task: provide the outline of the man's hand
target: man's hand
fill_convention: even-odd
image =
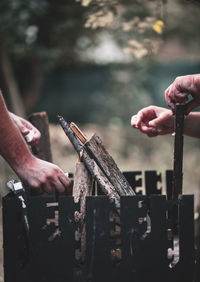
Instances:
[[[53,193],[56,188],[60,194],[71,194],[71,182],[69,179],[60,168],[53,164],[39,159],[35,157],[32,157],[31,160],[25,163],[24,166],[19,166],[17,169],[17,173],[21,180],[31,188],[35,189],[39,193],[46,192],[49,194]]]
[[[24,119],[10,112],[10,114],[9,112],[11,118],[19,129],[24,138],[29,145],[32,146],[36,145],[39,140],[41,136],[41,134],[38,130],[38,129],[34,127],[31,123]],[[31,135],[32,132],[32,135],[30,139],[30,141],[28,137]]]
[[[186,105],[186,114],[189,114],[191,111],[193,109],[200,105],[200,74],[195,74],[197,75],[189,75],[185,76],[177,77],[173,83],[166,89],[165,94],[165,98],[168,105],[172,110],[174,112],[176,103],[182,103],[187,101],[189,97],[187,96],[191,95],[193,99],[189,102]]]
[[[131,121],[132,128],[133,127],[138,129],[142,132],[146,134],[150,137],[154,137],[158,135],[163,135],[172,133],[174,130],[174,118],[171,111],[167,109],[160,107],[154,106],[151,106],[144,108],[137,113],[137,114],[132,116]]]

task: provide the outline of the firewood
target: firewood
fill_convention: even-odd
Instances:
[[[99,136],[98,137],[95,133],[88,141],[87,138],[84,134],[78,127],[75,123],[71,123],[70,126],[73,131],[78,138],[84,145],[84,146],[89,154],[95,161],[109,180],[113,185],[120,196],[129,195],[135,195],[135,194],[132,188],[124,176],[119,169],[117,165],[112,157],[105,148],[102,141]]]
[[[89,154],[87,153],[86,149],[83,145],[79,140],[73,131],[70,126],[63,118],[59,116],[59,121],[65,133],[66,134],[73,145],[78,154],[80,158],[84,163],[89,171],[91,175],[97,182],[104,193],[112,200],[114,200],[115,204],[119,207],[120,203],[120,197],[115,188],[94,160],[90,158]]]
[[[87,140],[87,138],[83,133],[78,127],[75,123],[71,122],[70,125],[70,127],[78,138],[84,145]]]
[[[75,220],[79,222],[79,228],[76,235],[80,240],[81,244],[81,250],[76,252],[76,259],[84,261],[86,252],[86,225],[85,220],[86,208],[85,204],[87,196],[91,196],[92,194],[93,184],[93,180],[87,169],[84,164],[85,163],[79,162],[76,163],[76,168],[74,176],[73,194],[74,198],[74,202],[80,204],[80,212],[76,212],[75,216]]]
[[[48,117],[46,113],[47,112],[40,112],[38,113],[34,113],[29,116],[29,121],[40,131],[41,135],[41,137],[37,145],[33,146],[32,149],[34,155],[39,158],[47,161],[52,162],[52,157],[50,141],[49,132],[49,126]]]
[[[112,184],[119,195],[121,196],[130,195],[128,196],[135,195],[135,194],[132,188],[124,176],[119,169],[117,165],[114,160],[105,148],[102,141],[99,136],[98,137],[95,133],[84,145],[90,156],[95,160],[97,164],[101,169]]]

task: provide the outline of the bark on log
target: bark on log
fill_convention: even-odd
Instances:
[[[49,130],[49,126],[48,117],[46,113],[47,112],[40,112],[38,113],[32,113],[34,114],[30,115],[29,120],[40,132],[41,133],[41,137],[37,145],[33,147],[32,146],[32,151],[35,156],[43,160],[47,161],[52,162],[52,158],[50,141]]]
[[[67,122],[61,117],[59,117],[59,121],[64,131],[73,145],[78,154],[80,158],[84,163],[89,171],[91,175],[98,183],[103,192],[111,199],[115,201],[116,206],[119,207],[120,205],[120,197],[115,188],[102,171],[98,166],[94,160],[90,158],[85,148],[80,142]]]
[[[76,258],[77,260],[81,260],[82,262],[85,260],[86,248],[86,225],[85,220],[86,208],[85,203],[86,205],[86,197],[92,195],[93,183],[92,177],[91,176],[85,166],[83,162],[79,162],[76,164],[76,168],[74,176],[74,183],[73,190],[74,202],[76,203],[80,203],[80,212],[76,212],[75,215],[75,220],[79,222],[79,228],[77,231],[77,237],[80,238],[81,246],[81,250],[76,251]]]
[[[135,194],[132,188],[124,176],[119,169],[113,158],[110,155],[103,145],[103,143],[99,136],[98,137],[95,133],[84,145],[90,156],[95,160],[97,164],[101,169],[115,188],[117,192],[120,196],[129,195],[135,195]]]

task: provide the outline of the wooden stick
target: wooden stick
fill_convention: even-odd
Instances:
[[[73,145],[78,154],[80,158],[85,164],[91,175],[97,182],[102,190],[110,199],[114,200],[117,207],[121,206],[120,205],[120,197],[115,188],[110,182],[98,166],[94,160],[90,158],[84,147],[80,142],[76,136],[68,123],[60,116],[58,116],[59,120],[60,123],[65,133],[66,134]]]
[[[29,116],[28,120],[40,131],[41,135],[41,137],[37,144],[31,148],[33,154],[37,157],[41,159],[46,161],[50,162],[54,161],[52,159],[51,145],[50,140],[49,129],[49,125],[48,116],[46,112],[37,112],[39,113],[34,113]],[[58,195],[58,193],[56,189],[55,190],[55,199],[57,199]],[[35,188],[30,192],[33,194],[37,193]],[[43,196],[45,196],[48,194],[45,192],[44,191]]]
[[[70,127],[78,138],[84,145],[87,140],[87,138],[83,133],[78,127],[75,123],[71,122],[70,125]]]
[[[174,151],[174,165],[173,172],[172,193],[172,203],[170,216],[172,233],[177,236],[178,230],[178,198],[181,193],[182,195],[182,181],[183,175],[182,171],[183,159],[183,139],[184,125],[184,121],[185,105],[181,104],[177,104],[176,106],[175,113],[175,130]]]
[[[32,149],[34,155],[39,158],[46,161],[52,162],[52,157],[50,141],[49,130],[49,124],[48,117],[46,113],[47,112],[40,112],[38,113],[34,113],[29,116],[29,121],[40,131],[41,135],[41,137],[37,145],[35,145]]]
[[[177,203],[179,194],[182,194],[182,183],[183,175],[182,171],[183,161],[183,141],[184,125],[184,121],[185,105],[178,104],[177,106],[176,104],[175,121],[175,131],[174,150],[174,161],[173,178],[172,200]]]

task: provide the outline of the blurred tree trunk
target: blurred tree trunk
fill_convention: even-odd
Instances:
[[[24,103],[27,113],[31,113],[34,107],[38,101],[40,96],[42,85],[43,87],[44,79],[44,72],[41,64],[39,60],[35,59],[32,63],[31,68],[32,72],[31,76],[31,80],[28,86],[25,90],[24,97]]]
[[[16,114],[20,116],[24,117],[26,116],[25,111],[24,104],[20,94],[15,76],[13,70],[10,58],[5,48],[1,45],[0,48],[0,66],[7,92],[8,97],[10,102],[11,110]]]

